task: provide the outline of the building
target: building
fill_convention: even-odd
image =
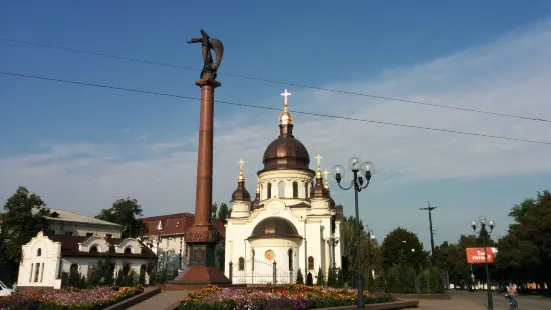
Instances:
[[[310,170],[310,156],[305,146],[293,134],[293,120],[288,108],[288,93],[286,89],[282,95],[285,99],[284,109],[279,118],[279,137],[269,144],[264,153],[263,160],[263,169],[257,172],[256,196],[253,201],[245,186],[245,178],[243,174],[243,160],[240,161],[240,172],[237,182],[237,188],[232,195],[232,213],[226,224],[225,266],[225,274],[234,283],[287,283],[295,281],[299,268],[305,279],[310,272],[316,278],[320,267],[325,277],[330,267],[341,267],[342,242],[337,243],[343,231],[342,218],[342,206],[337,207],[330,195],[329,185],[324,179],[321,167],[321,156],[316,156],[317,162],[316,171]]]
[[[99,236],[107,238],[120,238],[123,228],[121,225],[105,221],[71,212],[58,209],[50,209],[50,216],[46,216],[48,226],[51,231],[49,234],[65,236],[84,236],[88,237],[95,236]]]
[[[138,240],[131,238],[122,239],[118,238],[108,238],[101,236],[108,234],[100,231],[91,236],[52,235],[48,236],[41,232],[29,242],[22,246],[22,256],[19,271],[17,285],[19,292],[25,292],[35,289],[57,289],[61,288],[63,280],[68,278],[70,271],[75,270],[88,280],[96,269],[100,260],[110,259],[114,264],[114,277],[121,269],[125,275],[131,274],[137,279],[141,272],[145,272],[148,266],[153,264],[157,259],[155,254],[146,246]]]
[[[188,246],[185,241],[185,231],[194,223],[195,215],[190,213],[173,214],[143,218],[139,219],[145,223],[148,228],[148,235],[144,236],[140,239],[158,255],[161,268],[166,267],[170,275],[174,269],[185,270],[188,264],[189,254]],[[220,234],[221,238],[225,238],[226,234],[226,229],[223,221],[215,219],[211,222]],[[220,264],[222,260],[217,257],[215,262],[216,266],[220,268]],[[222,240],[216,247],[217,252],[220,247],[223,246]]]

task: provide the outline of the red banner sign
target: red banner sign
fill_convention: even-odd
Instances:
[[[466,248],[466,252],[467,258],[468,263],[473,264],[485,263],[485,252],[486,252],[484,248]],[[487,259],[488,263],[494,263],[495,259],[495,256],[497,252],[497,249],[492,247],[488,247],[487,250]]]

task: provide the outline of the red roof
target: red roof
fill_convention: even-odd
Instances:
[[[190,213],[178,213],[176,214],[165,215],[143,218],[139,219],[146,224],[148,228],[149,234],[155,234],[157,225],[161,221],[163,229],[160,235],[165,235],[184,234],[188,227],[192,226],[195,219],[195,215]],[[212,224],[217,231],[219,232],[221,237],[225,238],[226,234],[226,230],[225,225],[223,221],[218,219],[213,219]]]
[[[106,253],[97,253],[83,252],[79,251],[79,243],[83,243],[90,237],[82,236],[73,236],[49,235],[48,238],[54,242],[61,242],[61,251],[63,256],[85,256],[89,257],[102,256],[120,257],[151,258],[155,258],[156,256],[154,252],[144,244],[140,242],[143,247],[142,249],[142,253],[138,254],[130,254],[116,253],[114,246],[119,244],[126,239],[116,238],[112,238],[106,239],[110,245],[108,254]]]

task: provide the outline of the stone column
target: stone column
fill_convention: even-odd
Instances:
[[[175,279],[185,284],[228,284],[232,282],[215,266],[216,253],[215,247],[220,238],[219,234],[211,223],[212,211],[213,143],[214,103],[214,89],[222,85],[213,78],[205,77],[194,83],[201,88],[201,96],[197,174],[195,213],[194,224],[186,231],[185,240],[190,248],[189,268]]]

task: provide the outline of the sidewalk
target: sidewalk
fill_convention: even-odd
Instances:
[[[167,292],[162,292],[138,304],[127,309],[132,310],[164,310],[168,307],[176,303],[181,299],[187,296],[187,291],[165,291]]]

